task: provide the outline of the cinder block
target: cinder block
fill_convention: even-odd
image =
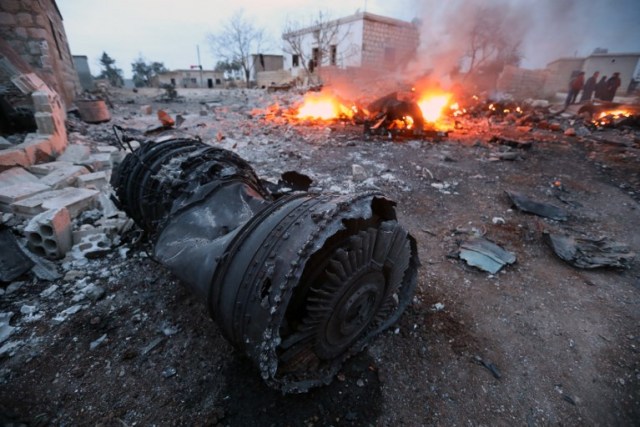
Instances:
[[[65,162],[56,161],[52,162],[44,163],[33,165],[29,167],[29,171],[34,174],[38,176],[44,176],[59,168],[67,168],[73,166],[73,163]]]
[[[111,153],[94,153],[89,156],[89,158],[81,162],[81,164],[86,166],[94,172],[107,170],[112,168]]]
[[[81,212],[94,206],[97,196],[99,192],[95,190],[83,189],[72,187],[68,187],[60,190],[54,190],[42,193],[19,201],[11,204],[14,213],[25,215],[34,215],[52,209],[67,208],[71,217],[74,218]]]
[[[31,96],[36,112],[53,113],[52,106],[52,101],[48,92],[44,91],[34,91]]]
[[[98,234],[93,234],[83,237],[79,243],[74,245],[72,249],[72,254],[75,259],[80,259],[85,258],[90,259],[97,258],[106,254],[111,250],[112,243],[108,237],[103,233],[96,233]]]
[[[74,185],[75,182],[78,176],[89,173],[88,170],[82,166],[74,166],[76,165],[64,168],[58,168],[40,179],[41,183],[49,186],[54,189],[58,189]]]
[[[25,233],[27,237],[27,245],[30,250],[38,255],[51,259],[61,259],[71,248],[72,241],[71,222],[68,210],[63,208],[46,211],[32,218],[25,228]]]
[[[25,182],[21,184],[16,184],[0,188],[0,202],[9,205],[20,200],[25,199],[40,193],[50,190],[50,187],[41,183]]]
[[[38,131],[39,134],[43,134],[48,135],[54,134],[58,131],[54,117],[53,113],[38,112],[34,114]]]
[[[79,175],[76,179],[75,185],[80,188],[87,188],[97,190],[101,190],[105,188],[109,185],[109,179],[105,171],[101,171],[97,172],[81,175]]]
[[[20,167],[15,167],[0,173],[0,188],[1,188],[17,184],[34,183],[39,183],[39,178],[34,175],[26,170]]]
[[[79,164],[86,160],[90,157],[91,151],[90,147],[85,145],[77,144],[69,144],[66,148],[63,154],[60,155],[56,160],[67,162]]]

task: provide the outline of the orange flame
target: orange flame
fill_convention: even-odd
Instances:
[[[441,117],[451,98],[452,94],[424,94],[417,103],[426,122],[436,122]]]
[[[343,117],[346,118],[352,118],[357,109],[354,105],[350,108],[344,105],[334,96],[324,93],[326,94],[306,94],[302,104],[299,108],[296,117],[299,119],[312,119],[329,120]]]

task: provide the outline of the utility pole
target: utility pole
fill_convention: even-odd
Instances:
[[[200,72],[200,88],[203,88],[203,69],[201,63],[200,54],[199,45],[197,45],[197,51],[198,65]]]

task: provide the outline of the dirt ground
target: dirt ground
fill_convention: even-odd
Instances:
[[[258,90],[183,92],[186,103],[150,103],[185,117],[184,130],[238,153],[250,162],[261,177],[276,179],[283,171],[294,170],[308,174],[320,190],[347,193],[377,187],[398,203],[399,220],[417,239],[421,263],[415,299],[397,324],[374,341],[364,352],[347,362],[332,384],[300,395],[283,395],[266,387],[251,363],[227,343],[203,306],[141,247],[128,244],[82,266],[61,262],[66,277],[53,283],[27,279],[7,285],[0,299],[0,312],[13,312],[13,348],[0,358],[0,411],[4,425],[52,425],[393,426],[448,425],[606,426],[640,425],[640,262],[636,259],[630,269],[579,270],[556,257],[542,237],[545,230],[563,230],[592,237],[607,236],[640,253],[640,133],[622,135],[633,143],[625,146],[595,140],[622,134],[614,129],[578,138],[541,129],[523,133],[512,126],[471,119],[442,141],[364,140],[361,127],[353,125],[280,125],[249,116],[251,110],[287,97]],[[472,233],[481,234],[517,255],[517,262],[492,275],[469,266],[454,255],[459,243]],[[124,93],[114,97],[113,122],[105,125],[87,125],[83,131],[93,140],[109,143],[111,124],[143,128],[157,119],[139,112],[154,93]],[[562,224],[515,210],[505,194],[508,189],[568,209],[570,219]],[[487,141],[497,134],[534,142],[516,161],[491,161],[489,156],[501,147]],[[355,181],[351,170],[354,163],[365,168],[367,179]],[[78,297],[89,283],[104,291]],[[61,315],[64,310],[79,303],[78,312]]]

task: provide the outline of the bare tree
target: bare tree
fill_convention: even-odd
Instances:
[[[328,13],[320,11],[312,20],[310,25],[306,25],[299,21],[288,20],[285,25],[282,38],[285,42],[284,51],[289,54],[297,56],[299,66],[302,66],[307,73],[312,73],[316,67],[329,64],[334,65],[356,53],[359,48],[354,45],[344,46],[344,42],[350,35],[350,25],[342,28],[345,24],[338,20],[331,20]],[[341,46],[338,54],[338,46]]]
[[[468,74],[470,75],[481,70],[489,70],[500,73],[505,65],[518,65],[522,57],[520,49],[524,32],[520,31],[508,18],[506,10],[496,5],[480,8],[476,14],[468,30],[469,47],[466,53],[466,59],[468,63]]]
[[[251,21],[244,16],[244,11],[241,9],[234,13],[230,20],[224,25],[220,31],[216,33],[212,33],[207,36],[209,43],[214,53],[219,59],[228,63],[235,63],[239,64],[242,70],[246,81],[248,82],[252,68],[251,53],[261,53],[265,43],[265,33],[264,29],[258,27]]]

